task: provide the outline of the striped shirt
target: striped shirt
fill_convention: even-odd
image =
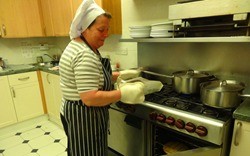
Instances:
[[[73,40],[68,44],[61,57],[59,65],[60,79],[60,84],[62,92],[63,98],[69,100],[75,101],[79,101],[80,100],[80,96],[79,94],[86,91],[103,89],[104,81],[102,65],[102,64],[100,60],[101,56],[95,53],[83,42],[77,42]]]

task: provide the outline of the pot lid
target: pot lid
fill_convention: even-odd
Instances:
[[[178,77],[189,78],[201,78],[210,76],[208,73],[200,71],[197,71],[190,69],[191,70],[183,71],[174,72],[173,75]]]
[[[233,80],[223,80],[221,81],[214,81],[208,82],[208,84],[204,86],[205,88],[206,89],[220,92],[225,91],[235,91],[239,92],[237,91],[242,91],[245,87],[244,83],[235,81]]]

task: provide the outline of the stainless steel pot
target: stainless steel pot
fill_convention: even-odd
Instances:
[[[218,81],[213,81],[201,83],[201,100],[203,104],[211,107],[218,108],[233,108],[238,106],[242,101],[242,97],[250,97],[250,95],[244,94],[242,94],[242,93],[245,88],[245,84],[241,82],[239,82],[232,80],[216,80]]]
[[[203,82],[210,81],[215,79],[215,77],[206,72],[192,70],[188,70],[186,71],[180,71],[174,72],[172,76],[157,73],[149,71],[142,71],[145,73],[153,75],[160,76],[173,79],[172,80],[173,86],[176,92],[184,94],[199,94],[200,92],[200,84]]]

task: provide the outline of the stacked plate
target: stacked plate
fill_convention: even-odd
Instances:
[[[151,26],[133,26],[129,27],[130,29],[130,37],[133,38],[145,38],[150,37],[150,34]]]
[[[173,22],[165,22],[163,23],[158,23],[151,25],[151,28],[150,37],[156,37],[154,38],[161,37],[171,37],[173,36],[173,32],[168,32],[173,30]]]

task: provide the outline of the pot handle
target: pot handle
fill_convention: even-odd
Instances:
[[[250,98],[250,94],[239,94],[240,97],[249,98]]]
[[[219,87],[226,86],[227,85],[227,81],[226,80],[222,80],[219,85],[221,86]]]
[[[172,79],[174,78],[174,76],[166,75],[158,73],[153,72],[151,71],[144,70],[141,72],[145,72],[144,73],[156,76],[164,77]]]

